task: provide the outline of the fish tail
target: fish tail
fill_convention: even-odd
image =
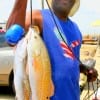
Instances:
[[[51,81],[51,88],[50,97],[54,95],[54,85],[52,79]]]
[[[24,80],[24,100],[30,100],[31,96],[31,91],[29,83],[29,79],[28,78]]]

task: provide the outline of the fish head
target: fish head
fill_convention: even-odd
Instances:
[[[33,53],[36,54],[40,54],[43,44],[43,42],[39,34],[39,30],[35,27],[31,28],[29,28],[29,30],[27,34],[28,34],[28,49],[32,50],[29,52],[32,52],[33,55]]]

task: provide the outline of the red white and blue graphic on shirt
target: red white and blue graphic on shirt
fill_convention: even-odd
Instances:
[[[68,44],[67,46],[67,42],[66,38],[63,33],[60,32],[63,38],[63,39],[61,37],[57,29],[58,28],[54,28],[54,32],[57,38],[59,39],[60,45],[63,50],[63,55],[68,58],[74,59],[75,57],[72,51],[72,47],[73,48],[79,45],[80,43],[80,41],[78,40],[72,42],[69,48]],[[64,39],[64,41],[62,40]]]

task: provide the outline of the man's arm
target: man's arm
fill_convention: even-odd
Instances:
[[[26,30],[24,31],[28,31],[28,29],[31,23],[31,16],[30,12],[26,12],[27,4],[27,0],[16,0],[14,7],[11,14],[8,19],[6,26],[7,30],[11,25],[17,24],[21,26]],[[32,23],[33,27],[34,25],[39,27],[41,33],[42,31],[42,16],[40,11],[38,10],[34,10],[32,13]]]
[[[27,0],[16,0],[15,3],[15,4],[10,16],[9,16],[6,27],[8,29],[11,25],[15,24],[19,24],[20,25],[24,28],[25,28],[25,20],[26,12],[27,4]]]
[[[8,44],[12,46],[15,46],[18,42],[25,34],[28,30],[30,26],[31,22],[31,14],[29,13],[26,14],[27,2],[27,0],[16,0],[14,7],[11,14],[8,19],[6,26],[6,30],[7,29],[5,37]],[[34,10],[36,11],[32,11],[32,25],[34,26],[38,26],[40,32],[42,32],[42,16],[40,11],[38,10]]]

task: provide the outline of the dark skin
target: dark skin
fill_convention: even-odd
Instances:
[[[30,21],[31,16],[30,18],[30,14],[28,11],[26,15],[26,12],[27,0],[16,0],[15,5],[11,14],[7,22],[7,27],[8,29],[11,25],[16,23],[24,27],[26,31],[27,31],[29,27],[31,22],[30,23],[31,19]],[[58,0],[52,0],[52,8],[56,16],[62,20],[66,20],[68,18],[68,14],[73,6],[75,1],[76,0],[59,0],[59,3]],[[40,11],[38,10],[34,10],[32,13],[32,19],[33,23],[31,24],[38,26],[41,32],[42,32],[42,16]]]
[[[52,7],[55,14],[58,18],[62,20],[66,20],[68,17],[68,15],[75,2],[75,0],[59,0],[59,3],[58,0],[52,0]]]
[[[31,23],[30,17],[30,13],[28,11],[26,14],[27,1],[29,0],[16,0],[15,3],[14,7],[10,16],[9,17],[8,21],[7,22],[7,30],[11,25],[16,24],[18,24],[22,26],[26,31],[27,32],[29,27]],[[68,16],[69,13],[75,2],[75,0],[52,0],[52,9],[56,16],[60,19],[64,21],[67,20]],[[40,11],[38,10],[34,10],[32,13],[32,23],[33,27],[34,25],[39,27],[40,33],[42,33],[42,21],[43,19]],[[96,76],[94,77],[90,77],[92,78],[87,80],[91,81],[95,81],[97,77],[97,73],[96,69],[95,72],[93,68],[92,71],[86,70],[85,70],[87,74],[88,72],[88,78],[91,74],[91,76]],[[81,65],[80,68],[82,67]]]
[[[96,80],[98,75],[97,70],[96,69],[92,67],[93,68],[89,68],[85,65],[81,63],[80,66],[80,72],[85,74],[87,76],[87,80],[88,82],[92,82]]]

